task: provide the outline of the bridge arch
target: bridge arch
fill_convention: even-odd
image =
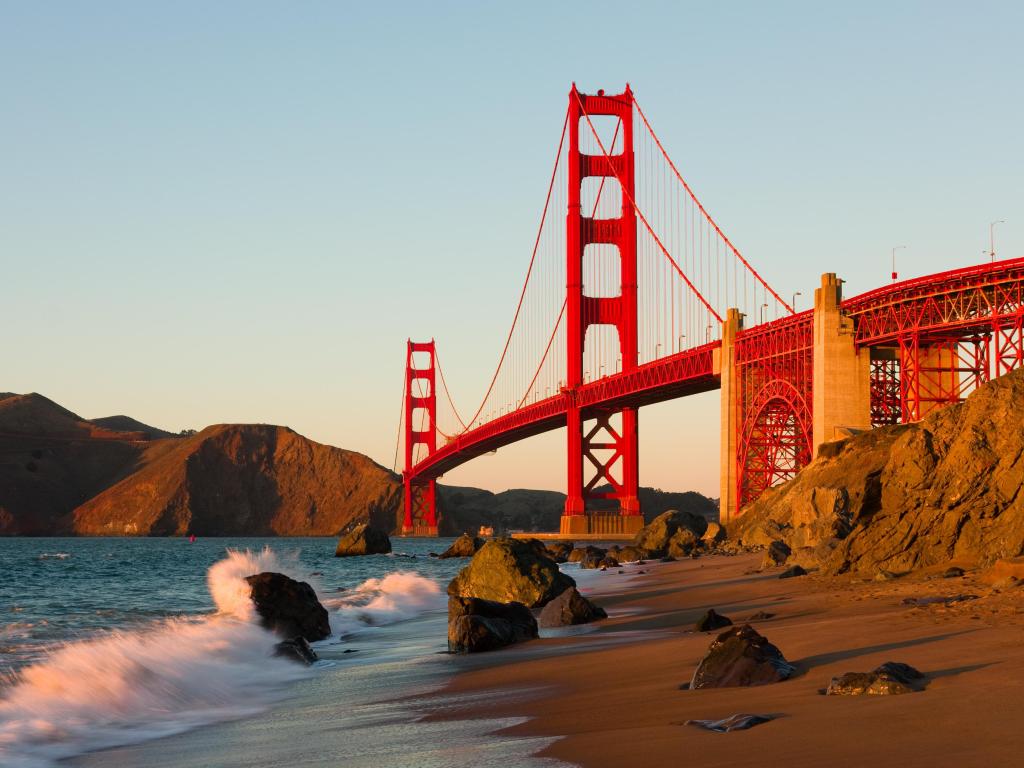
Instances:
[[[783,379],[772,379],[763,385],[752,398],[740,427],[739,442],[740,454],[738,484],[738,494],[742,505],[752,501],[769,488],[791,478],[810,461],[813,450],[812,436],[813,424],[810,405],[800,391],[791,383]]]

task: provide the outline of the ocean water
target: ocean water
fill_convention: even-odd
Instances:
[[[0,764],[6,768],[47,768],[57,763],[98,768],[139,765],[156,767],[309,765],[399,767],[554,765],[531,757],[546,741],[493,736],[511,721],[481,720],[442,724],[424,718],[446,704],[433,694],[456,669],[446,651],[444,587],[466,561],[431,559],[429,551],[442,551],[452,540],[395,539],[392,555],[335,559],[333,538],[285,539],[44,539],[0,539]],[[322,660],[309,669],[271,655],[278,638],[259,626],[243,577],[270,569],[311,583],[329,612],[333,637],[314,645]]]

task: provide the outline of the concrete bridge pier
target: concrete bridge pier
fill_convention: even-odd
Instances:
[[[726,522],[738,516],[738,443],[741,412],[739,386],[735,362],[735,347],[736,333],[743,328],[743,316],[738,309],[732,308],[727,311],[726,319],[722,326],[721,347],[715,351],[713,366],[714,373],[720,377],[721,416],[720,483],[720,521]]]

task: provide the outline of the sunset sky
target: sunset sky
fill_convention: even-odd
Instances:
[[[0,3],[0,264],[2,271],[0,391],[41,392],[87,418],[122,413],[173,431],[220,422],[273,422],[392,465],[407,337],[438,340],[452,393],[469,411],[483,393],[505,338],[534,238],[570,84],[619,92],[628,80],[681,171],[730,238],[787,299],[797,290],[806,309],[822,271],[838,272],[851,295],[887,282],[891,247],[900,245],[898,270],[906,278],[983,261],[994,219],[998,257],[1024,257],[1024,102],[1020,97],[1024,8],[1020,3],[611,3]],[[718,495],[718,396],[711,394],[641,410],[641,483]],[[454,484],[564,489],[564,433],[551,433],[470,463],[444,478]]]

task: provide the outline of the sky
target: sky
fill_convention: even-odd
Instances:
[[[41,392],[87,418],[123,413],[171,431],[233,421],[284,424],[318,441],[362,451],[389,468],[393,463],[407,337],[437,340],[452,394],[467,405],[481,398],[505,338],[533,243],[570,85],[619,92],[628,80],[675,162],[730,238],[784,297],[801,290],[805,308],[822,271],[839,272],[851,295],[887,282],[891,249],[897,245],[901,278],[982,262],[994,219],[998,257],[1024,256],[1023,5],[1011,2],[711,3],[326,3],[30,3],[0,2],[0,391]],[[718,495],[718,396],[712,393],[641,410],[641,483]],[[565,432],[554,432],[503,449],[448,473],[445,482],[491,488],[564,488]]]

